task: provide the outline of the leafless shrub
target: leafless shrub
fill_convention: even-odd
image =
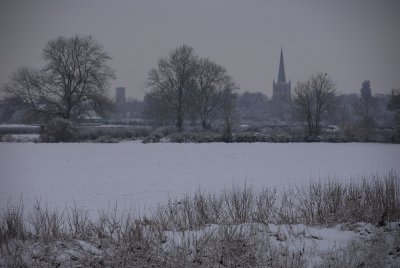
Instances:
[[[183,205],[184,202],[188,202],[189,198],[185,197],[182,201],[178,201],[168,200],[167,205],[162,206],[158,206],[155,218],[158,224],[159,224],[166,230],[174,230],[172,229],[180,230],[189,229],[189,220],[187,216],[190,212],[184,210],[191,207],[187,204]]]
[[[291,248],[291,242],[273,243],[270,236],[267,233],[266,225],[248,224],[244,225],[220,225],[197,231],[187,231],[175,233],[171,242],[167,244],[163,253],[163,264],[167,267],[190,267],[194,266],[215,267],[304,267],[306,262],[304,252],[304,248],[296,249]]]
[[[219,230],[217,235],[219,243],[217,243],[217,248],[214,249],[218,251],[219,260],[218,262],[222,265],[230,267],[239,267],[248,265],[248,266],[252,267],[256,266],[257,262],[256,256],[257,246],[258,246],[255,240],[254,233],[248,231],[243,229],[242,226],[234,225],[233,226],[227,225],[223,225]]]
[[[384,221],[396,221],[400,219],[400,189],[399,180],[395,173],[390,173],[387,177],[383,178],[377,177],[364,178],[360,181],[356,181],[344,183],[334,179],[329,179],[324,182],[311,183],[308,189],[304,188],[298,188],[295,194],[297,201],[297,207],[300,212],[300,217],[297,221],[309,224],[317,224],[321,225],[330,224],[335,224],[343,222],[356,222],[361,221],[376,224],[384,225]]]
[[[9,204],[6,211],[3,213],[2,218],[0,224],[0,244],[1,244],[10,239],[24,239],[26,235],[25,223],[23,216],[23,204],[21,199],[18,204],[14,206]]]
[[[193,196],[187,195],[180,199],[170,200],[168,201],[167,205],[159,206],[158,207],[154,216],[155,221],[166,230],[176,230],[195,229],[210,223],[217,223],[221,217],[223,198],[220,196],[213,195],[209,193],[207,194],[199,190]]]
[[[128,267],[134,267],[141,266],[139,267],[150,266],[151,264],[155,264],[159,263],[157,254],[155,254],[156,250],[160,247],[161,243],[159,240],[160,237],[155,229],[149,229],[141,220],[135,220],[130,216],[125,218],[120,229],[119,236],[120,237],[112,239],[115,250],[114,254],[109,259],[111,266]]]
[[[297,208],[297,206],[296,191],[292,188],[284,189],[279,200],[276,208],[275,209],[275,213],[274,218],[276,223],[283,224],[290,224],[299,223],[299,212]]]
[[[92,225],[90,220],[89,219],[88,212],[82,208],[78,208],[77,204],[75,202],[72,207],[68,208],[66,214],[66,218],[68,229],[69,234],[74,238],[80,238],[80,239],[89,237],[91,234]]]
[[[250,187],[245,184],[243,189],[236,187],[229,191],[225,191],[223,195],[224,199],[225,208],[228,218],[229,223],[236,224],[242,223],[251,222],[254,209],[255,194],[252,187]]]
[[[228,221],[226,214],[225,212],[224,214],[224,201],[221,195],[214,194],[208,193],[207,196],[205,203],[208,205],[204,206],[208,208],[208,221],[207,223],[207,218],[203,218],[205,223],[208,224],[219,223]],[[204,192],[202,196],[205,196]]]
[[[308,186],[290,187],[279,192],[275,189],[265,189],[258,192],[245,184],[243,188],[234,187],[230,190],[224,190],[220,194],[206,193],[199,190],[193,196],[187,195],[181,199],[169,200],[167,206],[159,206],[154,217],[156,222],[160,224],[165,230],[182,230],[200,228],[208,224],[238,224],[248,222],[266,222],[284,224],[304,223],[310,225],[331,225],[346,222],[355,222],[360,221],[383,225],[385,221],[396,221],[400,219],[400,184],[397,176],[392,173],[385,177],[373,177],[346,183],[333,178],[329,178],[323,181],[311,182]]]
[[[22,240],[10,239],[11,240],[3,241],[0,245],[0,267],[31,267],[27,257],[28,253],[27,247],[26,246],[26,242]]]
[[[261,191],[255,198],[256,198],[255,205],[256,205],[255,210],[254,220],[257,222],[271,222],[273,221],[274,213],[274,209],[276,205],[277,199],[277,193],[276,189],[272,189],[266,188]]]
[[[207,200],[207,196],[199,189],[195,194],[193,198],[193,202],[195,214],[195,221],[196,221],[198,225],[202,226],[208,223],[213,222],[214,218],[211,214],[209,201],[208,203]]]
[[[125,217],[125,211],[119,211],[117,202],[115,202],[114,206],[110,209],[106,211],[99,211],[99,218],[95,228],[99,235],[102,236],[110,237],[119,241],[122,237],[124,223]],[[129,219],[129,214],[128,217]]]
[[[303,187],[296,189],[296,197],[298,205],[297,208],[300,210],[299,221],[308,224],[324,224],[334,222],[341,218],[340,214],[344,212],[342,205],[346,187],[338,181],[329,179],[324,183],[320,182],[311,183],[308,188]]]
[[[63,228],[64,218],[63,213],[60,213],[55,210],[50,212],[47,203],[42,204],[41,200],[36,200],[36,204],[33,207],[33,211],[27,220],[33,229],[33,234],[39,239],[47,242],[52,239],[60,238],[64,232]]]

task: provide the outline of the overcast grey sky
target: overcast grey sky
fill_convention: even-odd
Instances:
[[[358,93],[363,80],[370,80],[373,93],[389,93],[391,88],[400,86],[400,0],[337,0],[333,1],[315,0],[282,1],[244,0],[139,0],[135,1],[113,0],[58,0],[1,0],[0,5],[0,84],[5,83],[12,71],[22,66],[42,67],[41,55],[42,50],[47,41],[61,35],[92,34],[113,58],[110,65],[117,71],[117,78],[112,84],[112,94],[116,86],[126,86],[127,95],[140,98],[145,95],[148,70],[156,66],[157,59],[182,44],[191,45],[201,57],[209,57],[225,67],[241,88],[241,92],[247,91],[260,91],[272,97],[272,80],[277,78],[280,48],[283,46],[285,60],[286,76],[293,84],[306,79],[315,72],[327,72],[336,83],[339,91],[343,93]]]

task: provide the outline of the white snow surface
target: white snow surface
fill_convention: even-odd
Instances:
[[[278,189],[292,185],[308,184],[312,180],[324,179],[332,177],[344,180],[350,180],[373,174],[386,175],[391,171],[400,173],[400,145],[348,143],[340,144],[318,143],[252,143],[228,144],[220,143],[198,144],[179,144],[169,143],[145,144],[124,142],[117,144],[73,143],[47,144],[23,143],[0,143],[0,209],[4,210],[10,202],[15,203],[22,197],[25,209],[29,209],[38,198],[52,206],[62,209],[74,203],[96,214],[100,210],[112,209],[116,203],[120,209],[148,209],[173,198],[192,193],[200,188],[206,191],[216,192],[236,186],[252,185],[256,190],[266,187],[277,187]]]

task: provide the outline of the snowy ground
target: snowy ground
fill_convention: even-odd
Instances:
[[[110,208],[117,202],[119,207],[129,209],[147,209],[159,203],[164,203],[167,199],[196,191],[199,187],[205,190],[218,192],[225,188],[230,189],[233,185],[242,186],[246,183],[258,189],[264,187],[279,187],[306,184],[311,180],[333,177],[345,180],[373,174],[386,175],[392,170],[400,174],[400,145],[386,144],[361,144],[289,143],[285,144],[269,143],[237,144],[214,143],[208,144],[145,144],[128,142],[116,144],[101,144],[83,143],[61,144],[0,143],[0,208],[4,209],[9,201],[15,202],[22,196],[26,208],[31,207],[37,197],[53,206],[61,208],[74,202],[93,212]]]
[[[96,215],[99,210],[112,210],[115,204],[121,209],[139,209],[148,213],[159,203],[164,203],[169,199],[192,193],[200,188],[207,192],[216,192],[236,186],[252,185],[256,190],[267,187],[279,188],[297,185],[307,185],[310,181],[332,177],[342,180],[352,180],[373,174],[386,175],[391,171],[400,173],[400,145],[372,144],[278,143],[228,144],[219,143],[203,144],[175,144],[171,143],[149,144],[128,142],[116,144],[76,143],[68,144],[0,143],[0,212],[4,211],[10,202],[15,204],[22,197],[25,211],[30,210],[38,198],[61,211],[74,203]],[[263,241],[279,250],[278,256],[290,251],[304,253],[305,267],[342,263],[358,265],[366,257],[379,260],[378,264],[389,267],[400,266],[399,223],[393,223],[393,227],[384,229],[365,223],[350,224],[346,223],[330,227],[306,226],[302,224],[292,225],[283,225],[250,223],[231,227]],[[48,244],[30,240],[24,242],[17,240],[15,244],[22,243],[22,255],[28,264],[40,260],[44,263],[51,263],[55,266],[65,267],[88,264],[87,259],[102,263],[118,253],[111,240],[101,246],[94,236],[86,240],[72,239],[56,241]],[[166,251],[181,248],[183,242],[196,245],[197,241],[206,241],[210,234],[218,240],[218,236],[225,232],[224,226],[211,225],[199,230],[164,231],[166,238],[162,250]],[[0,265],[10,258],[10,254],[2,253],[0,257]],[[350,241],[359,241],[348,248]],[[233,244],[231,248],[236,250],[238,245]],[[341,263],[342,257],[350,259]],[[205,248],[205,254],[213,253]]]

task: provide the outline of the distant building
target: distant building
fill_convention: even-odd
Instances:
[[[278,80],[276,84],[274,79],[273,84],[273,101],[276,102],[282,102],[291,103],[291,82],[287,83],[286,80],[284,63],[283,54],[283,50],[281,47],[280,62],[279,67]]]
[[[366,80],[362,82],[362,88],[360,89],[361,93],[361,97],[366,98],[370,98],[372,96],[371,91],[370,85],[370,81]]]
[[[83,124],[100,124],[103,122],[103,118],[97,114],[94,110],[89,110],[80,116],[80,122]]]
[[[126,118],[127,114],[127,107],[125,91],[125,87],[116,87],[115,98],[115,108],[114,119],[119,120],[123,118]]]
[[[125,91],[125,87],[116,87],[116,104],[118,108],[120,107],[124,107],[126,103]]]

